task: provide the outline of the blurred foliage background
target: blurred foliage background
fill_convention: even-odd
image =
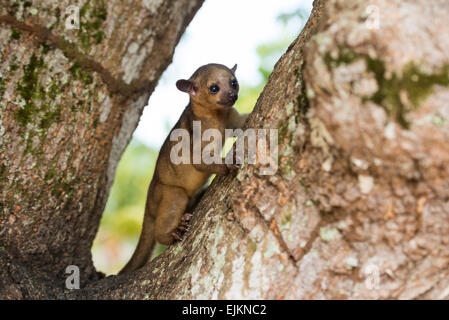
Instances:
[[[92,250],[93,257],[96,268],[108,275],[117,273],[128,260],[135,249],[140,233],[148,187],[151,180],[158,152],[137,139],[133,138],[123,155],[119,163],[114,181]],[[257,49],[259,60],[259,71],[263,79],[256,85],[251,86],[240,82],[241,87],[238,101],[235,106],[239,112],[244,113],[251,112],[271,73],[275,64],[291,43],[296,38],[303,26],[307,13],[302,9],[279,15],[278,22],[283,25],[283,32],[276,41],[260,44]],[[159,254],[165,250],[165,246],[159,246],[156,254]],[[171,127],[168,123],[166,127],[167,135]]]

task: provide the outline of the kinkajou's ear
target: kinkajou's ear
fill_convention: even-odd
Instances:
[[[190,81],[181,79],[176,82],[176,85],[179,90],[185,92],[189,94],[193,94],[195,93],[195,89],[193,83]]]
[[[237,69],[237,64],[235,64],[233,68],[230,70],[234,73],[235,73]]]

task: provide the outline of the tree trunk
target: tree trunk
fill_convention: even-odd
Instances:
[[[198,206],[184,239],[140,270],[126,275],[99,280],[80,290],[68,291],[40,277],[51,275],[47,262],[61,267],[70,264],[91,265],[88,251],[103,207],[110,164],[100,156],[97,134],[101,134],[102,150],[123,149],[127,139],[114,139],[110,131],[119,131],[122,118],[101,122],[101,104],[77,114],[73,120],[64,108],[43,139],[38,126],[46,113],[41,105],[33,107],[41,111],[21,119],[20,103],[8,102],[2,114],[2,195],[3,207],[1,239],[6,245],[0,253],[1,279],[10,286],[2,291],[4,296],[73,298],[204,299],[260,298],[269,299],[358,298],[446,298],[449,294],[449,239],[449,55],[448,25],[449,5],[446,1],[404,1],[316,0],[307,25],[277,64],[247,124],[247,128],[277,128],[279,132],[279,166],[276,176],[260,176],[258,166],[244,164],[236,176],[215,179]],[[78,81],[79,96],[66,95],[73,102],[89,93]],[[29,42],[8,40],[2,46],[24,47]],[[74,240],[83,243],[83,250],[70,247]],[[75,135],[62,134],[71,127]],[[63,127],[61,121],[76,125]],[[72,156],[64,159],[64,149]],[[98,114],[97,129],[92,128]],[[122,46],[109,43],[111,49]],[[32,257],[40,263],[28,263]],[[119,116],[109,111],[110,118]]]
[[[62,287],[66,267],[73,264],[80,268],[82,284],[97,279],[90,253],[118,161],[138,123],[139,117],[162,73],[171,61],[175,47],[189,22],[204,0],[177,0],[111,1],[101,0],[77,1],[80,27],[76,29],[76,14],[70,7],[74,1],[11,1],[0,4],[0,107],[0,252],[0,297],[36,297],[49,295],[22,284],[29,277],[44,277],[47,283]],[[19,263],[27,267],[17,274],[14,265]]]

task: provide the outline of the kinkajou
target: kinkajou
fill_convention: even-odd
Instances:
[[[190,215],[185,212],[188,205],[202,188],[212,174],[225,175],[236,167],[224,163],[218,164],[193,164],[192,160],[189,164],[173,164],[170,158],[171,148],[178,142],[169,140],[170,133],[160,150],[153,177],[148,190],[143,225],[138,245],[132,257],[120,273],[126,273],[142,267],[150,258],[156,241],[162,244],[169,245],[180,238]],[[185,129],[191,134],[193,130],[193,121],[201,121],[201,132],[212,128],[219,130],[224,140],[224,129],[236,129],[242,127],[248,115],[239,113],[233,106],[238,98],[239,85],[235,75],[237,64],[231,69],[221,64],[209,64],[201,67],[187,80],[179,80],[176,84],[178,89],[190,95],[190,101],[172,131],[176,129]],[[201,149],[207,144],[201,141]],[[194,143],[191,138],[191,148]]]

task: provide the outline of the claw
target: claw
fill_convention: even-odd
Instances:
[[[188,213],[185,213],[182,218],[181,220],[187,222],[191,220],[189,219],[191,219],[193,215]]]
[[[228,164],[226,165],[229,171],[234,172],[239,170],[241,165],[237,164]]]
[[[189,224],[189,220],[191,220],[192,216],[192,214],[187,213],[182,216],[181,221],[180,221],[178,226],[174,232],[172,232],[172,236],[177,240],[182,240],[183,235],[188,228]]]
[[[172,235],[175,239],[180,241],[181,239],[182,241],[182,238],[176,231],[172,233]]]

